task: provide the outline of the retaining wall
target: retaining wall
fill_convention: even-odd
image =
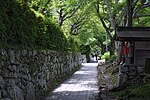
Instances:
[[[37,96],[42,94],[46,91],[51,88],[53,88],[55,83],[61,81],[66,77],[75,72],[75,71],[81,67],[81,58],[80,60],[81,55],[78,53],[59,52],[46,50],[20,50],[4,49],[0,49],[0,100],[34,100],[38,97]]]

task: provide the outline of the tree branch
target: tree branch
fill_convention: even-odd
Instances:
[[[108,34],[111,40],[113,39],[112,35],[110,34],[109,29],[106,25],[104,21],[101,17],[99,13],[99,4],[96,5],[98,6],[95,6],[96,11],[100,21],[102,24],[105,30]]]
[[[118,19],[117,20],[116,25],[120,25],[121,21],[123,18],[123,16],[127,15],[126,14],[127,4],[123,9]]]
[[[136,0],[132,7],[134,11],[134,9],[139,0]]]
[[[87,16],[85,16],[79,20],[77,20],[77,21],[72,24],[74,25],[71,25],[71,29],[70,34],[76,29],[80,27],[82,25],[83,25]]]
[[[79,5],[74,8],[71,14],[63,19],[64,20],[65,20],[72,17],[77,11],[79,8],[81,4],[81,2]]]
[[[63,9],[60,9],[60,11],[57,11],[58,15],[58,20],[60,27],[62,26],[63,22],[63,14],[62,16],[63,11],[62,13]]]
[[[149,17],[150,15],[150,14],[141,14],[143,15],[138,15],[134,16],[134,18],[145,17]]]
[[[41,14],[47,6],[51,0],[46,0],[48,1],[44,4],[44,8],[42,9],[40,9]]]
[[[137,7],[134,11],[132,17],[132,18],[136,18],[135,17],[140,10],[146,8],[146,7],[150,7],[150,4],[145,4],[147,5],[142,5]]]
[[[61,27],[63,25],[63,23],[66,19],[71,18],[76,12],[79,8],[81,4],[81,3],[79,4],[76,7],[75,6],[70,15],[68,15],[69,12],[67,12],[63,14],[63,9],[61,8],[60,11],[57,11],[58,15],[59,26]],[[68,16],[67,16],[68,15]]]

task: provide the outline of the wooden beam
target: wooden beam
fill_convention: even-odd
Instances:
[[[134,38],[150,38],[150,31],[119,31],[121,32],[117,32],[117,37],[120,38],[127,38],[125,37]]]
[[[150,27],[118,27],[116,32],[116,36],[117,40],[124,41],[150,41]]]

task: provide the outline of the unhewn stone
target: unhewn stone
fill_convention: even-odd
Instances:
[[[22,50],[0,49],[0,57],[1,55],[0,62],[0,88],[2,88],[2,90],[0,90],[0,98],[1,100],[36,100],[36,96],[40,95],[40,93],[42,93],[50,87],[52,88],[50,85],[57,81],[57,80],[62,81],[60,80],[67,76],[72,72],[75,71],[81,64],[82,63],[78,60],[80,59],[80,54],[74,53],[70,53],[51,51],[50,50],[46,51],[44,50],[40,51],[35,50],[31,51],[27,50]]]
[[[3,78],[3,77],[0,76],[0,88],[4,88],[5,82]]]
[[[11,64],[15,64],[15,52],[12,50],[8,51],[10,52],[10,62]]]
[[[30,82],[29,82],[26,87],[26,93],[25,100],[35,100],[35,90],[33,84]]]
[[[12,100],[9,98],[3,98],[0,100]]]
[[[15,85],[8,85],[7,87],[10,97],[15,99],[16,100],[24,100],[23,92],[20,88]]]

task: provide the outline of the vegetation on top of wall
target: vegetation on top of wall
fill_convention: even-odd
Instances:
[[[58,26],[57,26],[49,20],[47,21],[42,14],[37,12],[33,9],[27,6],[26,4],[20,3],[18,1],[14,0],[1,0],[0,3],[0,8],[1,6],[0,13],[0,47],[3,48],[17,48],[36,49],[34,48],[43,49],[62,50],[68,50],[69,45],[68,41],[63,33]]]

